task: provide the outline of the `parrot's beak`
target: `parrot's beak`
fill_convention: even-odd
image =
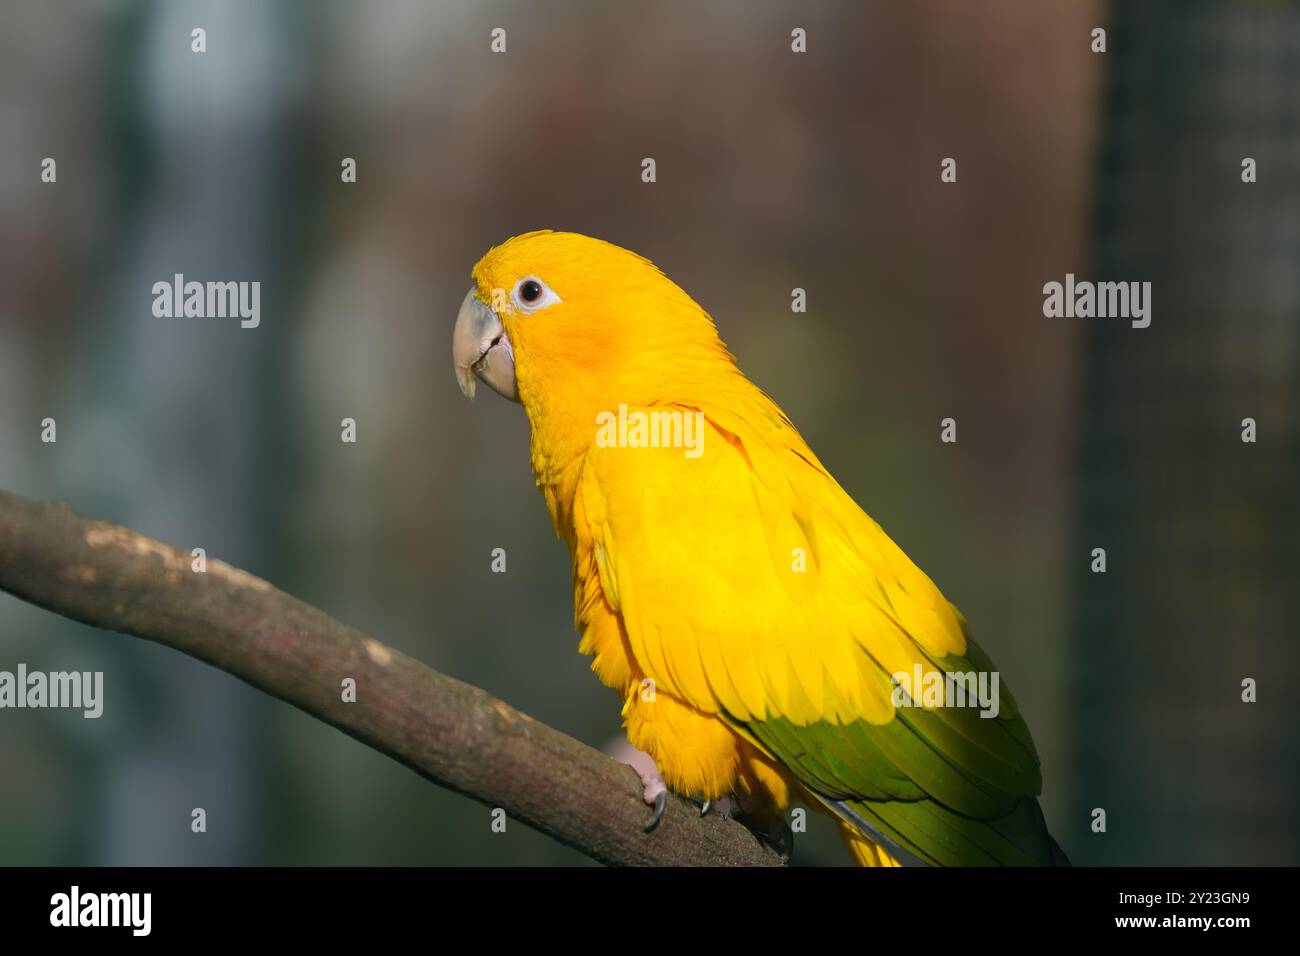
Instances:
[[[453,332],[453,358],[458,383],[462,392],[472,400],[475,393],[476,377],[507,399],[519,402],[516,380],[513,349],[502,323],[493,310],[479,300],[472,288],[462,303]]]

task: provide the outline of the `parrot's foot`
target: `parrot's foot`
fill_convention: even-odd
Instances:
[[[644,827],[645,832],[649,832],[657,826],[666,808],[667,798],[668,793],[666,784],[656,767],[651,770],[641,772],[640,776],[644,786],[643,797],[644,801],[653,808],[651,815]]]
[[[772,805],[745,799],[744,795],[736,794],[737,818],[751,831],[758,840],[775,851],[784,862],[788,862],[794,851],[794,834],[784,815]]]
[[[732,810],[732,801],[730,797],[723,797],[716,801],[710,799],[703,802],[700,811],[700,816],[703,817],[716,808],[715,812],[720,813],[723,819],[727,820],[731,818]]]
[[[794,845],[794,834],[791,828],[786,822],[783,816],[777,816],[769,827],[767,842],[779,855],[784,862],[788,862],[793,853]]]

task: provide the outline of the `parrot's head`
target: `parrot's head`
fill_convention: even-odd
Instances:
[[[677,398],[704,374],[701,365],[732,363],[708,315],[689,296],[642,256],[604,241],[574,233],[542,231],[519,235],[490,250],[471,271],[474,284],[464,299],[453,332],[454,365],[461,390],[472,398],[479,379],[508,399],[523,403],[536,430],[540,419],[564,419],[588,427],[591,413],[623,404],[656,404]]]

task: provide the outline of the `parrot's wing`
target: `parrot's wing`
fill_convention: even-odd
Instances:
[[[1007,688],[998,683],[997,716],[981,716],[980,706],[895,706],[892,675],[994,673],[991,663],[965,633],[963,620],[932,583],[833,480],[782,417],[770,437],[741,439],[741,425],[710,413],[699,449],[594,447],[586,455],[579,494],[606,597],[621,615],[632,654],[657,686],[706,712],[720,714],[779,761],[836,813],[888,847],[929,863],[1050,863],[1052,847],[1035,800],[1041,785],[1038,760],[1027,728]]]

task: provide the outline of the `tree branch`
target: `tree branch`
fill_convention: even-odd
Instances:
[[[209,663],[335,727],[439,784],[496,808],[607,864],[712,865],[778,865],[780,858],[738,823],[713,814],[702,818],[692,803],[673,796],[658,827],[647,835],[642,828],[648,814],[634,770],[519,712],[482,690],[443,675],[353,629],[251,575],[209,558],[205,573],[194,573],[187,553],[123,527],[78,516],[62,503],[38,502],[0,490],[0,589],[61,615],[163,644]],[[342,702],[341,681],[356,678],[357,702]]]

